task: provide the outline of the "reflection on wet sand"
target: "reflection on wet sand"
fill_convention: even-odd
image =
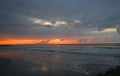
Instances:
[[[47,66],[43,65],[42,65],[40,69],[42,72],[47,72],[49,68]]]
[[[92,75],[94,73],[99,73],[104,71],[111,67],[117,66],[119,63],[118,59],[113,57],[103,57],[91,56],[75,54],[70,54],[56,53],[46,52],[30,51],[17,50],[13,51],[14,50],[10,51],[10,50],[8,51],[0,52],[0,57],[5,57],[10,59],[14,61],[18,64],[22,66],[21,67],[15,66],[18,67],[20,70],[21,68],[20,73],[23,68],[23,71],[21,72],[25,71],[27,73],[40,73],[49,74],[47,73],[52,72],[57,73],[67,71],[65,70],[70,71],[77,72],[81,74],[88,75],[88,74]],[[103,69],[105,70],[102,70]]]

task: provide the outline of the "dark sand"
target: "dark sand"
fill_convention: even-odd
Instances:
[[[97,76],[99,72],[100,74],[98,75],[104,75],[105,72],[110,68],[116,66],[120,63],[120,60],[118,56],[117,57],[105,55],[100,56],[96,56],[99,54],[94,55],[92,54],[84,55],[72,52],[69,52],[65,53],[66,51],[59,52],[49,51],[44,50],[44,52],[40,51],[36,51],[24,50],[14,48],[14,51],[12,47],[5,47],[7,48],[1,47],[0,54],[0,76]],[[95,51],[91,49],[93,52]],[[115,55],[117,54],[115,51]],[[88,52],[90,51],[85,50]],[[110,55],[113,54],[112,52]]]
[[[2,58],[4,57],[0,58],[0,76],[81,76],[81,74],[77,72],[69,71],[62,69],[63,68],[58,69],[54,69],[54,70],[44,65],[40,65],[31,63],[24,60],[18,59],[19,60],[14,60],[7,58]]]

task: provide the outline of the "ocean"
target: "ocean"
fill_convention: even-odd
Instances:
[[[39,44],[35,45],[20,45],[0,46],[0,67],[2,67],[0,70],[0,76],[96,76],[99,74],[104,74],[109,68],[113,68],[117,66],[120,66],[120,44],[72,44],[66,45],[68,44],[60,45],[48,45],[46,44],[42,45]],[[6,61],[8,60],[9,62]],[[4,66],[6,67],[3,67]]]

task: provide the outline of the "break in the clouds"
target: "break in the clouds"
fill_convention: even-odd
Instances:
[[[89,41],[102,42],[120,42],[120,8],[119,10],[120,5],[120,1],[118,0],[9,0],[0,0],[0,33],[1,37],[0,39],[6,39],[9,37],[5,35],[13,35],[17,37],[18,38],[31,38],[35,39],[44,38],[63,38],[61,39],[68,38],[72,38],[79,42]]]

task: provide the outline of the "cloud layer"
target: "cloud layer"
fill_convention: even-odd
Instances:
[[[32,38],[32,37],[37,39],[42,38],[75,38],[78,42],[81,41],[86,41],[90,39],[97,42],[101,41],[116,42],[120,42],[120,35],[119,37],[120,31],[120,11],[119,9],[120,5],[120,1],[118,0],[10,0],[12,1],[6,0],[0,0],[0,35],[2,36],[1,39],[8,38],[4,35],[13,35],[17,36],[21,38],[24,37],[28,38]]]

